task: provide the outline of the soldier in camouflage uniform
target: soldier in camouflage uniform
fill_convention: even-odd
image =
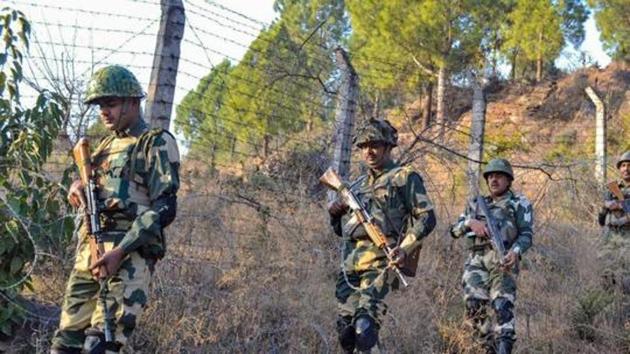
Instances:
[[[452,236],[456,238],[464,237],[469,251],[465,264],[462,284],[464,289],[467,322],[472,326],[476,337],[481,340],[488,353],[510,353],[515,339],[515,320],[513,311],[516,298],[516,286],[517,264],[520,258],[532,245],[533,209],[526,197],[512,193],[510,189],[514,176],[510,163],[503,159],[496,159],[489,162],[484,170],[483,174],[490,192],[490,196],[484,196],[490,213],[498,223],[507,253],[502,267],[499,263],[500,259],[488,240],[489,232],[483,219],[477,212],[476,199],[470,201],[464,212],[450,230]],[[496,326],[492,327],[492,320],[487,311],[488,304],[492,307],[496,316]]]
[[[603,244],[599,252],[599,258],[603,268],[603,278],[605,287],[611,289],[617,286],[622,290],[624,294],[630,295],[630,214],[625,213],[619,200],[608,190],[605,195],[605,201],[599,216],[599,224],[607,227]],[[616,165],[620,173],[621,178],[617,183],[625,199],[630,199],[630,151],[626,151],[618,160]]]
[[[397,264],[402,265],[407,257],[416,257],[421,245],[422,239],[432,231],[436,223],[432,204],[428,198],[421,176],[410,166],[401,166],[391,159],[391,149],[397,145],[397,131],[388,121],[371,119],[357,133],[353,143],[361,150],[368,172],[360,177],[349,186],[357,197],[374,217],[375,221],[387,237]],[[387,308],[383,298],[391,291],[398,288],[399,280],[391,269],[386,254],[371,241],[363,227],[351,213],[343,202],[337,201],[328,206],[332,225],[336,234],[343,237],[343,264],[337,280],[336,293],[338,304],[338,315],[337,326],[340,342],[344,351],[351,352],[355,349],[369,352],[377,342],[381,319]]]
[[[144,95],[139,83],[133,74],[122,66],[113,65],[105,67],[95,72],[88,86],[85,103],[99,105],[101,122],[113,133],[103,139],[92,154],[92,160],[96,175],[97,203],[101,211],[101,227],[106,252],[92,265],[85,224],[80,227],[75,263],[67,284],[59,327],[52,340],[51,353],[92,353],[119,352],[133,331],[139,316],[147,303],[148,287],[156,261],[165,255],[165,243],[163,229],[173,221],[176,213],[176,195],[179,185],[179,153],[175,138],[163,129],[149,130],[141,115],[140,101]],[[105,294],[115,342],[105,343],[103,331],[105,314],[98,299],[100,289],[98,280],[100,267],[106,267],[108,276],[107,280],[109,291]],[[86,205],[81,180],[76,180],[69,189],[68,199],[73,206]]]

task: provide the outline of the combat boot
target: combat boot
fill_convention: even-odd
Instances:
[[[337,324],[337,328],[340,345],[345,353],[349,354],[354,352],[355,346],[356,341],[355,328],[352,324],[352,317],[348,316],[338,317]]]
[[[81,354],[81,349],[76,348],[56,347],[52,347],[50,351],[50,354]]]
[[[509,340],[500,340],[498,344],[498,349],[497,354],[510,354],[512,353],[513,341]]]

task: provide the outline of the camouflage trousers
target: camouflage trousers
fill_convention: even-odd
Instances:
[[[83,348],[86,336],[85,331],[90,328],[94,328],[103,331],[105,315],[104,310],[99,299],[100,291],[100,283],[93,279],[89,270],[90,259],[89,244],[86,237],[82,237],[77,249],[75,264],[66,287],[59,328],[55,333],[52,342],[52,347],[63,348]],[[147,304],[148,289],[155,261],[141,257],[137,252],[133,252],[126,256],[117,272],[107,280],[108,290],[106,294],[107,308],[110,314],[112,331],[118,350],[125,344],[135,328],[137,319]],[[110,250],[114,247],[114,242],[105,242],[105,251]]]
[[[384,300],[386,295],[392,290],[398,289],[399,283],[398,279],[392,270],[374,269],[374,270],[356,271],[347,272],[345,276],[343,271],[339,273],[336,285],[336,294],[339,319],[346,319],[351,321],[362,315],[366,314],[373,318],[380,328],[380,320],[387,311],[387,306]]]
[[[466,322],[472,326],[475,336],[480,340],[484,346],[494,347],[495,340],[503,340],[512,342],[516,341],[515,326],[515,320],[513,311],[516,298],[516,280],[512,272],[505,272],[499,269],[498,256],[494,250],[488,249],[484,251],[471,252],[465,264],[462,282],[464,293],[464,299],[466,303]],[[493,326],[493,317],[496,317],[496,322]],[[491,307],[492,315],[487,307]]]
[[[598,254],[598,258],[602,268],[601,273],[605,288],[610,289],[616,288],[623,291],[626,295],[630,294],[630,228],[625,229],[611,229],[607,230],[604,236],[603,243],[600,248]]]

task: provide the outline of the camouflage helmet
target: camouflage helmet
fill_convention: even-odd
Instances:
[[[483,176],[486,180],[489,174],[494,172],[498,172],[506,174],[512,180],[514,179],[514,175],[512,167],[510,163],[505,159],[497,158],[489,161],[483,171]]]
[[[120,65],[110,65],[97,70],[92,76],[87,88],[86,96],[83,103],[91,104],[96,100],[103,97],[133,97],[140,98],[144,97],[144,93],[140,84],[132,72]]]
[[[628,150],[621,155],[617,161],[616,165],[617,169],[619,169],[622,163],[625,162],[630,162],[630,150]]]
[[[397,130],[393,127],[389,121],[371,118],[360,127],[359,127],[353,141],[355,146],[359,147],[369,142],[382,142],[391,146],[397,146],[398,135]]]

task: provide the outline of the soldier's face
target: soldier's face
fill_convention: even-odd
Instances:
[[[390,158],[391,147],[381,142],[369,142],[364,144],[360,147],[362,154],[364,160],[368,166],[372,169],[381,169]]]
[[[106,97],[96,101],[100,111],[100,118],[102,122],[106,127],[108,129],[112,131],[116,130],[117,131],[125,130],[134,123],[138,116],[139,109],[137,100],[132,100],[114,97]]]
[[[487,185],[492,197],[498,197],[504,194],[508,191],[510,184],[510,178],[506,174],[498,172],[493,172],[488,174],[487,179]]]
[[[620,164],[619,169],[621,177],[625,182],[630,182],[630,161],[625,161]]]

